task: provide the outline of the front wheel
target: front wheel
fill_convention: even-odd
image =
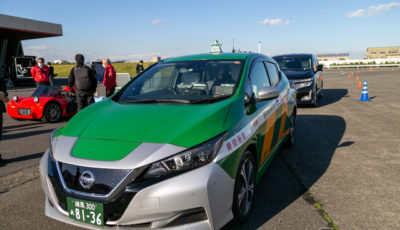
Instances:
[[[317,89],[316,87],[313,93],[312,105],[313,107],[317,107],[318,105],[318,100]]]
[[[252,208],[254,199],[255,189],[255,176],[256,166],[255,161],[250,151],[246,151],[239,165],[239,168],[236,176],[233,200],[233,206],[232,210],[235,218],[240,224],[246,222],[250,215]]]
[[[62,113],[61,108],[58,104],[54,102],[51,102],[47,104],[44,109],[43,114],[42,120],[45,121],[52,123],[56,122],[61,119]]]

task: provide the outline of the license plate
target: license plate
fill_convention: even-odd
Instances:
[[[69,217],[72,219],[89,224],[100,227],[104,227],[103,207],[102,203],[91,202],[67,197],[67,206]]]
[[[21,115],[30,116],[31,114],[31,110],[29,109],[18,109],[18,114]]]

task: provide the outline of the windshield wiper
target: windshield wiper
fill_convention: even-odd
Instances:
[[[219,101],[230,97],[233,95],[222,95],[220,96],[214,97],[202,99],[191,101],[192,104],[198,104],[205,103],[209,103]]]
[[[138,99],[134,100],[120,101],[123,103],[172,103],[187,104],[192,103],[188,100],[178,99]]]

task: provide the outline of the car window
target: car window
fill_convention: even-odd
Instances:
[[[312,58],[302,57],[277,57],[279,58],[275,58],[275,59],[279,65],[280,69],[283,71],[307,71],[312,70]]]
[[[275,64],[268,62],[266,62],[266,65],[269,77],[271,81],[272,86],[276,86],[278,83],[280,79],[279,78],[278,70],[277,69],[275,65]]]
[[[147,70],[126,86],[115,99],[120,102],[127,102],[132,103],[139,102],[143,103],[143,101],[150,103],[150,101],[170,101],[176,103],[180,101],[186,103],[197,102],[204,100],[206,102],[217,98],[228,97],[234,93],[239,82],[243,67],[243,61],[239,60],[200,60],[198,61],[183,61],[159,63]]]
[[[260,88],[267,86],[271,86],[267,73],[266,69],[263,63],[264,62],[258,61],[253,64],[252,69],[250,75],[250,80],[253,92],[254,92],[256,98],[258,98],[258,92]]]

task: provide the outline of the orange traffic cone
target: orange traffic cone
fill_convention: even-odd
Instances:
[[[354,74],[352,71],[351,73],[352,77]]]
[[[394,68],[392,68],[392,71],[394,71]]]
[[[348,77],[348,79],[351,79],[351,74],[349,74]]]
[[[363,82],[359,81],[358,86],[358,88],[362,88],[362,83]]]
[[[370,67],[369,72],[372,72],[372,68],[371,69]]]
[[[356,80],[357,81],[359,81],[359,77],[357,75]]]
[[[359,76],[360,71],[358,69],[357,73]]]

